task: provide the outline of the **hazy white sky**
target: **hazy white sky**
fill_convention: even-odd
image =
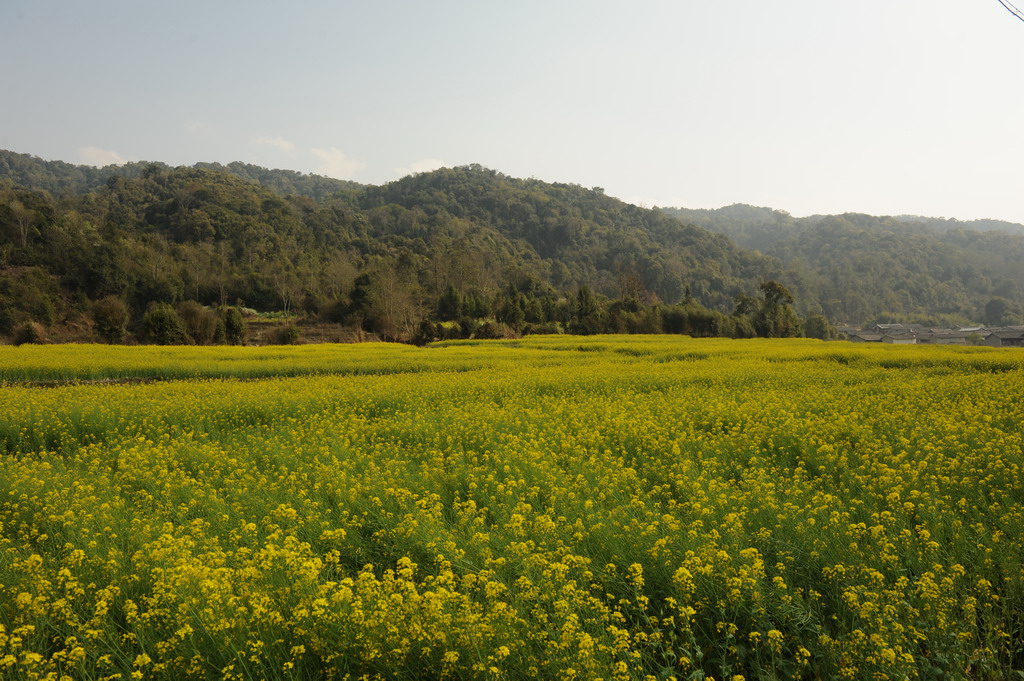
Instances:
[[[604,187],[608,194],[646,204],[712,207],[741,202],[784,209],[798,215],[852,211],[971,218],[991,217],[1024,222],[1024,25],[995,0],[732,0],[634,0],[628,3],[597,0],[278,2],[223,0],[0,0],[0,148],[78,163],[100,164],[156,159],[173,165],[236,160],[377,184],[441,165],[479,163],[510,175]]]

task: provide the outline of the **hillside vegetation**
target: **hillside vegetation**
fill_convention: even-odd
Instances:
[[[29,319],[48,325],[89,311],[94,302],[114,298],[126,307],[141,338],[140,318],[154,304],[177,305],[190,300],[206,306],[244,305],[258,310],[319,315],[325,321],[357,325],[391,338],[409,338],[423,319],[478,325],[488,319],[515,333],[526,328],[596,330],[662,329],[660,305],[686,304],[694,314],[731,314],[739,294],[750,295],[779,273],[774,260],[736,247],[726,238],[578,186],[510,178],[479,166],[444,169],[405,178],[382,187],[335,186],[335,191],[315,191],[319,179],[237,165],[170,169],[156,164],[129,167],[125,174],[44,162],[14,155],[7,166],[20,168],[0,185],[0,296],[9,311],[0,334]],[[621,310],[609,309],[614,300],[621,300]],[[42,188],[15,182],[37,182]]]
[[[885,217],[851,214],[795,218],[784,212],[741,204],[714,210],[664,209],[665,213],[729,237],[741,247],[759,251],[784,263],[788,272],[816,293],[822,311],[833,320],[919,321],[932,324],[977,321],[995,325],[1021,323],[1021,308],[1024,298],[1024,225],[991,220],[959,221],[909,216]]]
[[[829,322],[861,323],[892,319],[948,324],[982,321],[999,325],[1018,322],[1024,295],[1024,237],[1007,232],[954,229],[946,222],[849,215],[795,219],[781,212],[737,206],[715,211],[649,210],[609,197],[599,188],[514,178],[474,165],[422,173],[377,187],[237,163],[173,168],[155,162],[95,169],[0,151],[0,336],[34,340],[48,336],[86,340],[210,343],[228,337],[228,307],[318,321],[401,340],[555,332],[663,332],[726,336],[831,334]],[[294,339],[287,327],[273,337]]]

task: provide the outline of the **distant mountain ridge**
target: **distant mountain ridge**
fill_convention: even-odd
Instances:
[[[739,203],[715,209],[693,209],[682,207],[662,207],[664,212],[678,219],[700,225],[734,239],[740,245],[746,245],[753,240],[803,225],[814,224],[828,218],[838,216],[817,214],[805,217],[794,217],[784,210]],[[1019,235],[1024,235],[1024,224],[994,219],[981,219],[963,220],[915,215],[873,216],[860,213],[848,213],[840,215],[861,215],[889,225],[903,224],[910,231],[928,231],[943,233],[954,231],[997,232]]]
[[[132,179],[141,178],[149,168],[167,172],[173,167],[161,162],[140,161],[98,167],[72,164],[61,161],[48,161],[32,155],[0,150],[0,178],[7,178],[15,184],[30,188],[44,190],[56,195],[67,193],[82,194],[100,189],[114,176]],[[235,161],[226,165],[201,161],[190,168],[201,168],[225,172],[258,184],[281,194],[304,196],[320,200],[342,193],[361,189],[361,184],[313,174],[306,174],[291,170],[271,169]]]
[[[1024,225],[995,220],[963,221],[913,216],[879,217],[856,213],[795,218],[785,211],[739,204],[712,210],[673,208],[661,209],[669,215],[731,238],[739,246],[752,249],[782,261],[790,274],[817,292],[824,313],[832,319],[857,323],[870,319],[911,321],[926,320],[956,323],[965,321],[1018,322],[1024,299]],[[1012,313],[1005,319],[986,319],[985,307],[994,300],[1008,301]]]
[[[912,215],[898,215],[892,217],[899,222],[921,224],[936,230],[945,232],[959,230],[984,232],[993,231],[1002,231],[1007,233],[1024,235],[1024,224],[1016,223],[1002,220],[988,219],[959,220],[950,218],[934,218]]]

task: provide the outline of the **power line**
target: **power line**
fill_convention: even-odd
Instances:
[[[1024,22],[1024,14],[1012,4],[1006,0],[998,0],[1005,8],[1015,16]]]

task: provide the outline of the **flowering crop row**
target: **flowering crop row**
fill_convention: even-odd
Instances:
[[[458,342],[422,349],[381,345],[248,349],[103,348],[0,349],[0,357],[21,362],[0,387],[0,677],[16,679],[310,679],[466,679],[1007,678],[1024,667],[1024,354],[1009,350],[920,347],[861,347],[806,341],[695,340],[664,337],[532,338],[517,342]],[[138,384],[79,383],[44,387],[17,381],[143,376],[168,380]]]

